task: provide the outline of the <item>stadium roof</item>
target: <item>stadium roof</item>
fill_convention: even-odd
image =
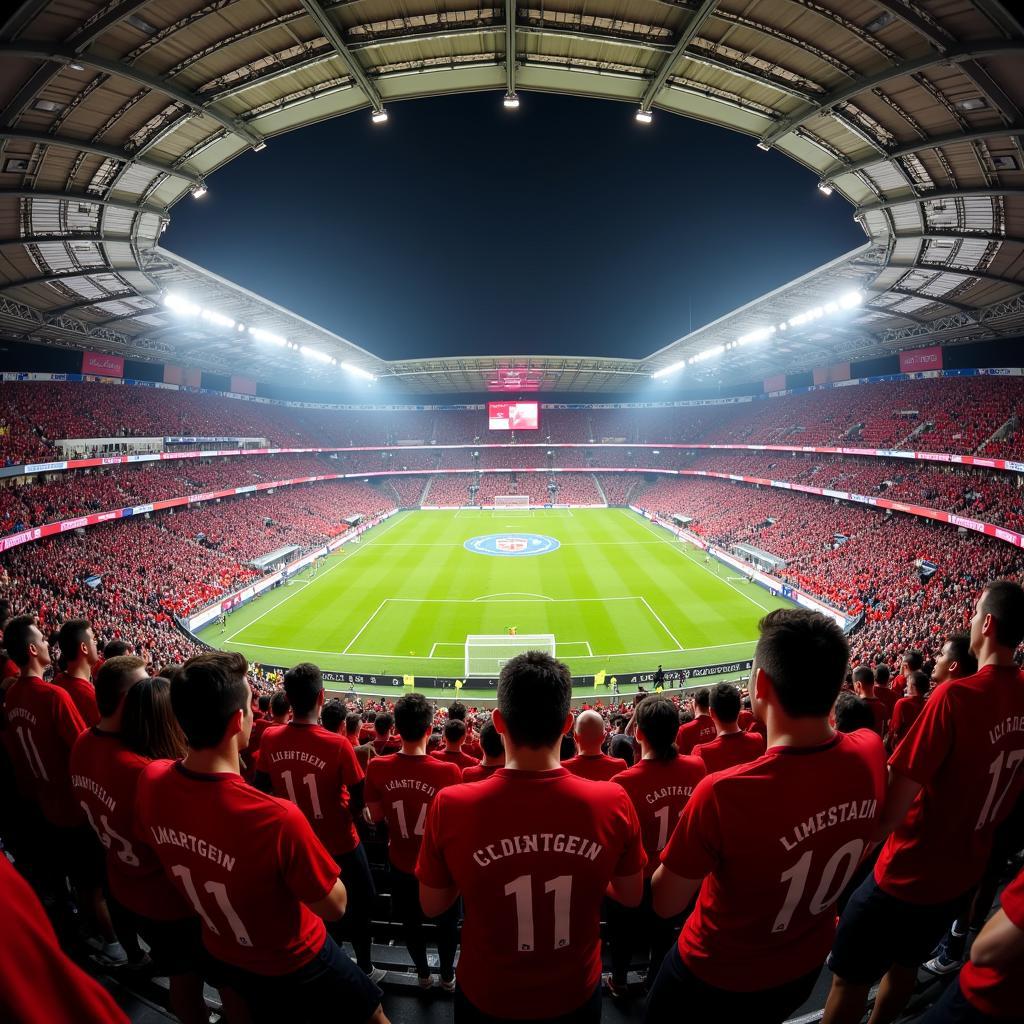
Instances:
[[[699,379],[737,371],[756,376],[884,352],[935,339],[951,343],[1016,333],[1024,329],[1024,27],[1008,3],[952,0],[939,6],[895,0],[823,5],[815,0],[616,0],[556,6],[440,4],[435,0],[109,0],[26,0],[0,29],[0,325],[9,336],[174,361],[222,372],[241,369],[266,379],[296,370],[300,354],[226,326],[225,316],[422,393],[481,390],[501,367],[548,390],[624,391],[654,371],[700,356],[687,370]],[[285,131],[342,114],[371,115],[402,99],[491,89],[509,98],[535,90],[619,100],[643,116],[685,115],[741,131],[751,137],[751,177],[756,176],[757,146],[782,151],[817,174],[822,188],[847,197],[868,239],[865,246],[648,356],[625,359],[544,356],[474,357],[384,362],[353,344],[158,247],[159,236],[176,203],[217,184],[212,172],[245,150],[260,150]],[[864,303],[835,315],[821,310],[854,287],[864,291]],[[183,318],[163,304],[168,292],[213,312]],[[302,363],[313,380],[338,372],[333,363]],[[629,338],[623,348],[645,347],[654,340]]]

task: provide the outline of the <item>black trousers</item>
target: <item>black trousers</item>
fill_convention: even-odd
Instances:
[[[454,977],[454,964],[458,940],[459,900],[437,918],[427,919],[420,904],[418,881],[415,876],[402,871],[391,865],[390,869],[393,909],[402,924],[405,943],[420,977],[426,977],[431,973],[427,959],[424,923],[429,920],[435,927],[440,964],[440,976],[447,981]]]
[[[638,948],[649,955],[649,967],[648,978],[652,981],[667,953],[673,944],[677,930],[685,917],[686,912],[669,919],[662,918],[653,911],[650,880],[644,882],[643,900],[636,908],[629,908],[609,898],[606,903],[607,922],[613,982],[625,985],[633,954]]]
[[[335,856],[341,868],[341,878],[347,890],[347,907],[345,915],[340,921],[328,924],[330,935],[340,944],[345,938],[352,943],[358,964],[368,974],[373,968],[371,953],[371,919],[376,891],[371,871],[364,847],[360,844],[347,853]]]

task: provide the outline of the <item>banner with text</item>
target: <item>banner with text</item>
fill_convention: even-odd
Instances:
[[[86,374],[122,378],[124,374],[124,357],[103,353],[87,351],[83,352],[82,373]]]
[[[900,352],[900,373],[912,373],[927,371],[941,370],[943,366],[943,355],[941,346],[931,346],[929,347]]]

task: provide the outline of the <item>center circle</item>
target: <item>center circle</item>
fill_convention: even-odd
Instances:
[[[464,542],[464,547],[471,552],[484,555],[500,557],[527,557],[545,554],[555,551],[560,547],[560,543],[556,538],[530,533],[497,533],[474,537]]]

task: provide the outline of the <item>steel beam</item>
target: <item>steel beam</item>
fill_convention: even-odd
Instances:
[[[55,282],[87,278],[100,275],[117,275],[122,273],[137,272],[139,268],[134,265],[125,267],[114,268],[105,266],[54,272],[7,283],[0,285],[0,295],[17,289]],[[103,296],[97,297],[96,301],[104,301]],[[49,311],[41,310],[44,314]]]
[[[201,96],[174,84],[161,77],[115,60],[90,53],[79,53],[72,47],[51,45],[45,41],[0,42],[0,55],[65,64],[78,63],[130,81],[141,87],[157,92],[180,102],[199,114],[207,116],[254,148],[264,145],[264,138],[232,115],[219,111]]]
[[[938,136],[908,143],[874,156],[851,162],[836,163],[822,172],[822,180],[831,181],[840,175],[859,172],[871,166],[929,150],[960,143],[968,143],[996,137],[1024,137],[1024,124],[1010,126],[998,126],[970,131],[963,131],[943,136]]]
[[[976,240],[990,243],[1007,244],[1019,246],[1024,246],[1024,237],[1008,236],[995,234],[947,231],[926,231],[921,233],[907,234],[898,234],[890,236],[892,241],[915,240],[949,240],[953,241]]]
[[[101,244],[112,242],[130,243],[134,240],[129,236],[107,236],[103,234],[85,233],[62,235],[30,235],[0,239],[0,251],[31,245],[44,244],[67,244],[78,242]]]
[[[364,68],[344,42],[338,29],[329,18],[317,0],[299,0],[303,8],[331,44],[340,59],[366,96],[374,112],[382,111],[384,106],[382,97],[369,78]]]
[[[51,135],[41,132],[34,132],[4,127],[0,127],[0,140],[18,141],[36,145],[50,146],[79,151],[129,164],[133,164],[159,173],[183,179],[195,185],[202,183],[200,175],[178,167],[145,158],[136,157],[128,151],[83,140]]]
[[[903,270],[908,272],[915,271],[941,273],[946,273],[967,278],[973,278],[990,283],[1014,286],[1024,289],[1024,280],[1004,277],[983,271],[927,263],[915,262],[891,262],[879,269],[879,273],[889,269]],[[936,301],[943,301],[936,297]]]
[[[665,84],[673,68],[685,50],[714,11],[718,0],[703,0],[681,33],[668,57],[663,61],[653,79],[645,91],[639,108],[648,113],[654,100]]]
[[[134,203],[86,194],[51,191],[23,190],[0,190],[0,202],[6,198],[53,200],[63,202],[100,206],[154,215],[163,218],[169,217],[168,208]]]
[[[506,94],[511,97],[516,94],[516,0],[505,0],[505,53],[506,75]]]
[[[854,214],[856,219],[866,213],[879,211],[898,206],[912,204],[921,205],[938,200],[974,197],[1024,196],[1024,187],[978,187],[968,186],[963,188],[939,189],[928,193],[897,198],[889,198],[857,207]]]
[[[948,50],[941,54],[934,54],[890,66],[875,74],[858,79],[852,83],[827,93],[819,102],[805,106],[783,120],[761,139],[763,144],[772,146],[787,134],[804,125],[815,117],[826,113],[833,107],[849,101],[862,93],[886,84],[894,80],[923,72],[935,67],[953,64],[962,64],[986,57],[1024,55],[1024,41],[1000,39],[973,43],[968,46]]]

